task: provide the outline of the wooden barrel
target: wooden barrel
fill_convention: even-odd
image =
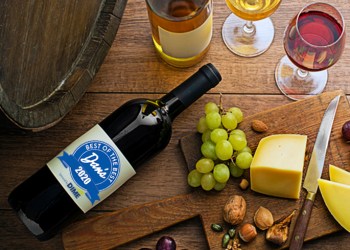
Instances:
[[[55,124],[63,118],[81,98],[103,61],[116,35],[127,0],[0,0],[0,108],[2,115],[11,121],[15,126],[26,130],[37,131],[45,129]]]

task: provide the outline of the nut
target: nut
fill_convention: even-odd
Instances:
[[[265,230],[272,226],[274,222],[273,216],[272,214],[267,208],[260,206],[256,212],[254,216],[254,222],[257,227],[262,230]]]
[[[263,122],[260,120],[253,120],[251,124],[251,128],[255,131],[261,133],[266,132],[268,130],[268,126]]]
[[[244,179],[242,179],[239,185],[239,186],[242,190],[246,190],[249,186],[249,184],[248,180]]]
[[[223,217],[225,221],[233,225],[235,225],[240,224],[243,220],[246,213],[246,203],[245,199],[241,196],[237,195],[232,195],[228,200],[225,205],[223,209]]]
[[[245,242],[249,242],[253,240],[257,236],[257,232],[255,226],[251,224],[247,223],[240,228],[239,233],[240,238]]]

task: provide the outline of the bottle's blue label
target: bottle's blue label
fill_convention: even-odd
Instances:
[[[67,192],[82,210],[86,212],[113,192],[135,173],[133,169],[126,159],[112,141],[97,124],[95,127],[74,142],[58,155],[58,156],[48,163],[50,169]]]

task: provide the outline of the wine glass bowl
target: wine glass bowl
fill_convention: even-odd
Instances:
[[[327,69],[336,63],[340,58],[345,46],[345,23],[341,14],[336,8],[329,4],[325,3],[313,3],[303,8],[290,22],[285,31],[283,41],[284,47],[286,54],[278,64],[275,72],[276,84],[283,93],[290,98],[295,100],[304,98],[310,95],[315,95],[321,93],[324,89],[326,85],[328,77]]]
[[[281,0],[225,0],[228,7],[232,12],[227,18],[223,24],[222,33],[223,40],[226,46],[235,54],[245,57],[253,57],[261,54],[269,48],[274,38],[274,26],[269,16],[274,13],[280,4]]]

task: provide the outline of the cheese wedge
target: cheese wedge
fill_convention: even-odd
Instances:
[[[330,179],[331,181],[345,184],[350,185],[350,172],[349,172],[345,170],[340,168],[333,165],[330,165],[329,168],[329,173]]]
[[[324,201],[328,209],[337,222],[346,230],[350,233],[350,214],[349,210],[350,204],[350,185],[334,182],[322,179],[319,179],[318,182],[320,191],[322,195]]]
[[[298,199],[300,194],[304,161],[306,148],[307,136],[305,135],[291,134],[279,134],[266,137],[260,140],[250,168],[251,188],[254,191],[264,194],[278,197]]]

